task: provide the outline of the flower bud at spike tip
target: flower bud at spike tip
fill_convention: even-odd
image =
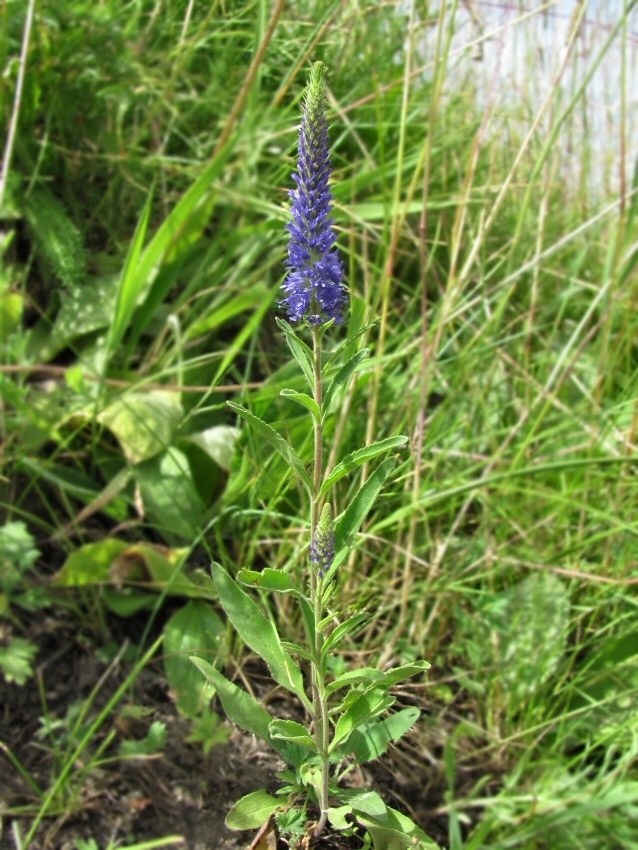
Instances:
[[[332,564],[335,554],[335,537],[332,510],[330,503],[326,503],[323,508],[310,548],[310,561],[317,571],[319,577],[322,578]]]
[[[299,138],[297,174],[292,175],[297,188],[290,191],[292,219],[287,226],[290,236],[287,265],[289,272],[282,288],[286,296],[280,303],[286,308],[291,321],[307,320],[311,325],[321,325],[332,319],[338,324],[343,323],[343,309],[347,301],[347,290],[343,283],[343,267],[334,244],[336,240],[332,216],[332,194],[329,184],[331,169],[328,130],[325,114],[326,100],[325,70],[322,62],[315,62],[312,68],[305,95]]]

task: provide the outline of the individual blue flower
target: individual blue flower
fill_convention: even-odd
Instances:
[[[332,509],[330,504],[326,503],[322,510],[321,516],[313,537],[310,548],[310,560],[317,572],[319,577],[323,578],[325,574],[332,564],[335,556],[335,536]]]
[[[286,307],[290,321],[306,319],[310,324],[318,325],[334,319],[337,324],[343,323],[343,310],[347,300],[347,290],[343,283],[343,267],[334,244],[336,240],[332,216],[332,194],[329,184],[331,169],[327,123],[325,115],[326,101],[326,87],[324,66],[320,61],[313,64],[306,92],[299,134],[298,162],[297,173],[292,175],[297,187],[289,192],[292,202],[292,220],[287,226],[290,236],[287,265],[289,274],[282,287],[286,295],[280,304]]]

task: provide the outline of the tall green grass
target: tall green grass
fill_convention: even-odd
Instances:
[[[287,349],[273,321],[284,267],[286,208],[299,99],[310,58],[323,59],[330,71],[336,214],[352,300],[350,331],[362,327],[373,357],[327,429],[331,465],[362,443],[401,433],[412,435],[395,483],[381,498],[340,578],[341,604],[368,607],[375,617],[350,650],[390,662],[424,655],[434,666],[422,692],[432,720],[414,738],[410,757],[421,781],[438,789],[424,808],[447,819],[451,848],[612,848],[638,846],[635,701],[638,684],[638,636],[635,629],[637,528],[635,518],[637,188],[628,152],[634,151],[631,75],[635,55],[636,3],[626,2],[596,28],[588,2],[577,6],[552,82],[536,94],[538,44],[529,43],[528,89],[515,98],[498,86],[481,88],[473,61],[513,29],[524,44],[536,15],[555,15],[556,4],[522,6],[503,33],[480,23],[486,10],[477,2],[472,28],[460,4],[305,2],[46,2],[37,2],[2,213],[5,238],[0,303],[3,464],[0,497],[7,519],[25,521],[56,564],[86,540],[86,518],[97,515],[106,535],[124,522],[130,539],[193,547],[196,560],[203,540],[229,568],[269,565],[300,572],[305,505],[279,458],[247,431],[239,439],[229,473],[187,439],[218,425],[238,425],[226,412],[225,399],[247,397],[258,414],[303,442],[302,418],[278,390],[291,381]],[[1,12],[0,116],[9,127],[27,8],[8,2]],[[617,147],[599,150],[595,104],[604,97],[617,127]],[[183,522],[161,497],[168,466],[194,520]],[[138,436],[129,439],[113,425],[114,403],[122,403]],[[610,56],[622,66],[620,91],[600,84]],[[161,412],[138,411],[130,399],[161,392]],[[158,443],[151,455],[135,456],[144,427]],[[361,484],[361,478],[339,484],[343,506]]]

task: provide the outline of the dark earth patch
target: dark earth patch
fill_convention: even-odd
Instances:
[[[255,836],[228,831],[223,821],[231,805],[245,794],[263,787],[274,794],[278,781],[275,775],[284,765],[252,736],[234,728],[228,742],[214,747],[206,758],[201,748],[186,741],[191,725],[178,715],[168,692],[161,661],[154,661],[139,675],[132,693],[128,693],[101,727],[71,771],[66,794],[40,825],[31,850],[76,850],[76,840],[94,840],[100,850],[112,841],[122,845],[169,836],[180,836],[183,842],[170,845],[188,850],[248,850]],[[1,816],[0,850],[16,850],[14,831],[16,823],[23,838],[27,834],[41,803],[16,765],[16,759],[40,789],[49,790],[64,761],[59,752],[73,745],[67,740],[72,723],[63,722],[75,708],[76,714],[100,682],[86,721],[90,724],[125,679],[131,664],[103,659],[90,632],[83,636],[67,617],[42,613],[31,622],[28,636],[40,646],[36,679],[21,687],[0,681],[0,812]],[[444,848],[447,842],[447,819],[435,813],[442,800],[441,778],[432,758],[424,758],[422,747],[409,744],[386,755],[380,762],[352,777],[352,783],[377,790],[388,804],[407,813]],[[124,760],[117,755],[121,741],[142,739],[155,720],[165,725],[167,736],[161,755]],[[145,621],[127,620],[107,624],[113,641],[121,646],[140,637]],[[358,836],[326,835],[311,846],[328,850],[353,850],[363,845]],[[269,683],[249,667],[246,672],[258,693],[263,681],[265,700]],[[58,753],[50,737],[42,734],[44,715],[48,716],[58,740]],[[140,718],[130,712],[131,705],[144,710]],[[281,839],[275,850],[285,850],[290,845]],[[82,722],[82,732],[74,738],[76,745],[88,727]]]

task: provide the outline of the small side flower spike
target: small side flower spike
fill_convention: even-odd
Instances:
[[[310,548],[310,560],[317,572],[319,577],[322,578],[331,566],[335,556],[335,537],[331,504],[326,503],[323,508]]]
[[[325,71],[322,62],[315,62],[312,68],[305,95],[302,119],[299,131],[298,166],[293,178],[297,188],[290,191],[292,219],[287,228],[290,234],[287,265],[289,274],[282,287],[287,296],[280,303],[286,308],[291,322],[306,319],[310,324],[321,325],[333,318],[337,324],[343,323],[343,309],[347,301],[347,290],[343,283],[343,267],[334,244],[336,240],[332,216],[332,194],[329,184],[331,169],[327,123],[325,115],[326,99]]]

